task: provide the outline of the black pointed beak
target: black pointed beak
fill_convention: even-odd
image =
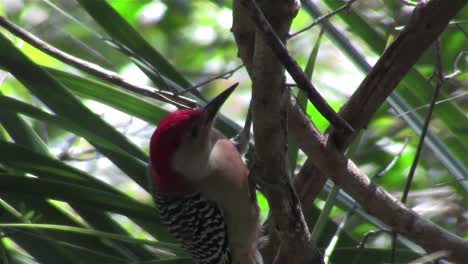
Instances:
[[[206,122],[208,123],[212,121],[218,112],[221,107],[238,85],[238,83],[235,83],[220,94],[211,101],[204,107],[204,111],[208,112],[207,113],[207,117]]]

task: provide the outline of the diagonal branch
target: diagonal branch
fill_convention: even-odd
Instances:
[[[292,38],[304,32],[325,21],[329,19],[333,16],[341,12],[346,10],[347,11],[349,10],[351,6],[356,0],[349,0],[343,5],[339,8],[325,15],[321,16],[314,20],[311,24],[300,30],[289,35],[289,38]]]
[[[418,5],[414,10],[409,23],[386,50],[355,92],[342,108],[340,114],[356,131],[350,135],[346,135],[330,126],[330,135],[340,149],[345,149],[351,142],[360,130],[368,124],[372,116],[383,103],[426,49],[430,46],[443,31],[448,24],[463,7],[467,1],[465,0],[454,0],[449,2],[441,0],[433,0],[429,1],[420,1]]]
[[[357,134],[370,120],[373,114],[381,105],[420,56],[434,41],[441,33],[449,22],[464,5],[467,1],[461,0],[447,2],[442,0],[434,0],[427,2],[421,2],[415,10],[410,22],[395,40],[387,49],[357,90],[340,111],[342,115],[356,131],[352,134],[345,134],[331,127],[329,131],[330,135],[328,139],[320,134],[310,123],[309,119],[296,107],[290,107],[289,132],[299,141],[301,149],[309,156],[307,170],[312,172],[313,177],[322,179],[317,171],[321,172],[333,180],[340,187],[360,203],[365,210],[422,247],[427,251],[432,252],[444,249],[451,250],[450,259],[460,263],[468,262],[468,257],[465,253],[468,248],[468,243],[419,216],[399,203],[378,186],[370,182],[367,176],[361,172],[340,153],[347,148]],[[306,173],[300,173],[295,182],[305,181],[304,177],[312,177]],[[305,193],[312,188],[303,185],[297,192]],[[310,163],[314,164],[318,170],[311,168]]]
[[[198,106],[197,102],[189,98],[178,95],[168,91],[159,90],[155,92],[155,89],[149,86],[135,85],[126,80],[116,73],[112,71],[103,68],[98,65],[89,62],[78,58],[64,52],[43,41],[29,32],[13,23],[3,16],[0,16],[0,26],[6,29],[14,35],[47,54],[82,71],[105,80],[110,83],[117,85],[131,92],[172,104],[180,108],[193,108]]]
[[[256,145],[256,156],[255,163],[251,171],[251,176],[257,179],[270,205],[270,217],[268,226],[269,244],[261,249],[265,263],[321,263],[321,257],[314,245],[310,243],[310,235],[302,213],[301,204],[291,182],[287,154],[287,109],[289,94],[285,86],[284,68],[270,48],[267,41],[262,37],[261,31],[253,27],[245,9],[241,4],[243,0],[234,1],[233,16],[234,14],[233,31],[239,49],[239,53],[252,80],[252,110],[253,126]],[[264,1],[262,8],[267,16],[275,18],[272,22],[276,31],[282,42],[286,40],[292,19],[296,14],[298,7],[294,1],[275,0],[277,1]]]
[[[288,128],[291,134],[297,141],[300,147],[320,172],[324,174],[335,182],[335,184],[355,199],[367,213],[377,218],[426,250],[432,252],[445,249],[451,251],[450,259],[458,263],[468,263],[468,243],[455,235],[442,229],[431,222],[421,217],[406,207],[377,185],[371,182],[368,176],[362,172],[349,160],[344,156],[336,146],[316,129],[293,100],[289,110]],[[298,177],[295,181],[304,180]],[[304,190],[299,189],[301,194]]]
[[[349,133],[353,131],[353,128],[348,124],[338,115],[334,111],[311,83],[303,71],[294,59],[289,54],[287,49],[281,40],[275,32],[263,13],[257,5],[255,0],[242,0],[241,3],[249,13],[251,18],[255,23],[258,29],[259,37],[261,37],[280,61],[299,87],[307,92],[308,98],[311,102],[324,117],[339,130],[345,133]]]

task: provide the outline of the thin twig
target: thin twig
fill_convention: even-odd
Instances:
[[[410,169],[407,182],[401,200],[402,203],[406,203],[407,198],[412,182],[417,165],[419,160],[420,154],[424,145],[424,141],[434,109],[435,103],[439,94],[441,86],[442,86],[443,78],[440,50],[440,42],[436,40],[436,70],[437,80],[436,84],[435,89],[429,110],[424,123],[416,152],[413,162]]]
[[[157,69],[150,63],[144,58],[135,53],[135,52],[123,44],[118,41],[113,39],[103,38],[102,40],[109,45],[117,49],[125,55],[127,55],[134,63],[140,67],[142,66],[151,70],[151,73],[155,73],[156,80],[153,79],[156,83],[163,87],[162,89],[158,89],[158,92],[164,91],[175,92],[176,90],[168,84],[161,74],[158,69]]]
[[[316,164],[318,170],[334,180],[340,187],[354,198],[364,208],[366,212],[378,218],[429,252],[447,249],[453,253],[447,258],[453,262],[468,263],[468,243],[462,239],[443,229],[408,209],[385,192],[378,185],[371,183],[362,171],[358,170],[352,162],[326,149],[334,144],[320,144],[321,141],[326,142],[326,138],[319,133],[301,111],[291,110],[288,116],[289,128],[288,132],[296,139],[304,153],[310,157],[307,162]],[[352,125],[356,130],[360,130],[368,124],[375,112],[394,89],[396,85],[421,55],[434,41],[446,27],[447,23],[466,5],[464,0],[454,0],[450,2],[439,0],[432,0],[425,3],[417,19],[412,20],[402,32],[387,49],[360,86],[358,90],[343,107],[340,112]],[[333,149],[339,152],[348,147],[357,134],[344,136],[331,130],[329,140],[335,141],[338,146]],[[298,189],[302,192],[307,192],[308,187]],[[426,30],[427,24],[431,24],[431,30]],[[346,169],[346,174],[342,174],[342,169]],[[310,1],[304,1],[309,5]]]
[[[443,83],[444,79],[441,62],[441,56],[440,41],[437,39],[435,43],[436,53],[435,73],[436,79],[436,84],[435,89],[424,124],[422,128],[417,150],[411,166],[401,200],[402,203],[405,204],[407,200],[408,194],[411,188],[412,183],[414,176],[415,171],[424,145],[424,140],[428,130],[429,125],[440,90]],[[397,232],[393,232],[392,239],[392,247],[391,262],[395,264],[396,258],[396,239],[398,235]]]
[[[403,116],[410,113],[415,112],[422,109],[429,107],[430,107],[430,104],[426,104],[414,108],[410,110],[403,112],[400,113],[394,116],[394,117],[398,117]],[[458,98],[468,95],[468,92],[464,92],[464,93],[459,94],[445,99],[439,100],[435,103],[437,105],[443,103],[445,103]],[[445,79],[449,79],[448,76],[445,76]]]
[[[257,4],[255,0],[244,0],[240,3],[249,11],[250,16],[255,23],[265,41],[272,50],[299,87],[307,92],[309,100],[328,121],[339,130],[346,132],[350,132],[354,131],[352,127],[334,111],[316,89],[310,82],[305,74],[294,59],[290,56],[287,49],[283,43],[273,30],[270,24]]]
[[[458,69],[458,65],[461,59],[465,57],[468,53],[467,51],[463,51],[459,53],[455,59],[452,65],[453,70],[452,70],[453,72],[445,77],[444,79],[448,79],[452,78],[456,75],[457,75],[462,71]]]
[[[408,142],[408,138],[405,138],[403,147],[400,150],[392,159],[387,165],[384,169],[372,176],[371,179],[381,177],[394,167],[398,160],[400,158],[404,151],[407,146]]]
[[[94,48],[91,47],[83,41],[75,37],[70,34],[62,32],[63,36],[69,41],[76,45],[85,51],[109,69],[113,71],[117,71],[114,64],[107,58],[104,55]],[[46,27],[45,31],[46,30],[50,31],[52,26],[52,23],[48,23],[45,27]],[[59,31],[59,29],[56,30]]]
[[[372,180],[376,177],[381,177],[387,172],[395,165],[397,161],[404,151],[406,147],[408,142],[408,138],[406,138],[404,144],[404,145],[399,152],[394,157],[388,165],[381,171],[373,176],[368,177]],[[354,260],[353,263],[359,263],[359,259],[362,254],[362,251],[367,240],[370,235],[375,235],[378,233],[385,232],[389,232],[387,231],[382,230],[379,230],[375,231],[371,231],[367,232],[364,236],[364,238],[358,246],[359,247],[359,251]],[[335,234],[336,237],[339,234],[346,224],[347,219],[348,219],[354,214],[356,210],[359,206],[356,202],[354,205],[345,216],[343,220],[340,224]],[[327,256],[327,254],[325,254],[325,259]],[[327,250],[328,252],[328,247]]]
[[[0,25],[16,36],[49,55],[75,67],[78,69],[98,77],[109,82],[119,86],[127,90],[144,96],[149,97],[165,102],[169,103],[181,108],[193,108],[199,105],[197,102],[191,99],[184,97],[180,97],[171,92],[165,91],[154,91],[154,88],[146,85],[135,85],[124,79],[116,73],[103,68],[97,65],[75,57],[60,50],[48,44],[24,29],[16,25],[4,17],[0,15]]]
[[[80,251],[85,252],[108,258],[112,258],[116,261],[124,261],[123,257],[116,257],[118,256],[108,254],[103,252],[88,248],[75,244],[53,238],[48,237],[47,235],[40,231],[39,232],[35,232],[27,230],[23,230],[14,228],[8,228],[9,231],[13,231],[34,237],[41,240],[68,247],[73,248]]]
[[[155,73],[157,80],[151,79],[157,84],[164,87],[162,90],[175,92],[175,90],[172,86],[168,85],[166,80],[162,76],[160,72],[150,63],[145,59],[140,56],[128,48],[123,44],[113,39],[110,39],[98,33],[78,20],[78,19],[72,16],[53,3],[48,0],[42,0],[54,9],[60,14],[71,21],[79,25],[89,33],[99,39],[103,41],[114,48],[118,49],[120,51],[124,54],[130,57],[133,62],[139,66],[143,65],[148,68],[151,69],[151,73]]]
[[[453,26],[465,24],[468,24],[468,20],[462,20],[460,21],[451,21],[448,26]]]
[[[352,263],[355,264],[360,263],[359,261],[365,248],[365,245],[370,236],[374,236],[379,234],[388,232],[389,231],[381,230],[373,230],[375,231],[370,231],[364,234],[363,238],[359,244],[358,247],[358,252],[354,258]]]
[[[333,253],[333,252],[336,248],[336,246],[339,240],[340,236],[346,225],[348,218],[348,216],[350,215],[346,214],[343,219],[338,226],[332,238],[329,243],[324,252],[324,262],[326,263],[330,263],[329,260],[329,259]]]
[[[74,17],[68,12],[60,8],[60,7],[48,0],[41,0],[44,2],[57,12],[57,13],[54,14],[59,14],[63,16],[65,18],[77,24],[78,25],[88,33],[94,36],[99,39],[103,39],[104,37],[90,27],[85,24],[78,19]]]
[[[100,158],[99,152],[98,152],[93,148],[89,148],[81,151],[77,153],[72,153],[69,151],[62,153],[56,157],[58,158],[56,159],[63,161],[77,161],[81,162],[85,161],[96,160]],[[78,157],[86,154],[94,154],[94,156],[88,157]]]
[[[410,264],[429,263],[431,263],[435,260],[440,259],[446,257],[450,255],[450,252],[447,250],[440,250],[442,251],[437,251],[430,254],[428,254],[416,259],[409,262],[407,263]]]
[[[203,86],[215,80],[220,79],[227,79],[231,77],[235,72],[245,66],[242,64],[233,69],[226,72],[224,72],[208,79],[201,82],[181,92],[177,93],[178,96],[182,95],[188,92],[190,92]]]
[[[306,31],[319,24],[344,10],[349,10],[349,9],[351,6],[356,0],[350,0],[347,2],[342,6],[337,9],[314,20],[311,24],[300,30],[294,33],[290,34],[288,38],[292,38]]]
[[[463,178],[465,179],[456,179],[444,182],[433,184],[436,186],[441,186],[455,183],[463,181],[468,181],[468,178]]]

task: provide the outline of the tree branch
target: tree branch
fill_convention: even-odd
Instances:
[[[197,102],[186,97],[180,96],[171,92],[161,90],[155,91],[154,87],[136,85],[129,82],[116,73],[84,60],[78,58],[64,52],[48,44],[24,29],[16,25],[4,17],[0,15],[0,25],[14,35],[47,54],[82,71],[102,79],[110,83],[120,86],[128,91],[165,102],[172,104],[180,108],[193,108],[198,106]]]
[[[310,235],[302,213],[301,204],[292,186],[287,156],[287,109],[289,93],[285,86],[284,68],[263,37],[260,30],[254,28],[245,9],[241,4],[243,0],[234,1],[233,12],[234,17],[233,32],[239,48],[239,55],[242,59],[252,80],[252,113],[254,133],[256,145],[256,157],[255,164],[251,171],[251,175],[258,179],[262,190],[268,200],[270,207],[270,217],[268,226],[269,244],[261,250],[265,263],[322,263],[321,257],[314,245],[310,243]],[[275,19],[270,20],[281,41],[286,41],[292,19],[295,15],[299,6],[293,1],[280,1],[263,1],[262,9],[266,16]]]
[[[396,87],[396,86],[415,63],[422,54],[437,38],[441,34],[448,24],[463,7],[467,1],[465,0],[454,0],[449,2],[441,0],[433,0],[426,2],[421,0],[418,5],[414,10],[409,23],[386,50],[355,92],[342,108],[340,114],[356,131],[350,135],[346,135],[330,126],[330,136],[340,149],[344,149],[349,145],[360,130],[368,124],[372,116]]]
[[[377,218],[423,248],[428,252],[432,252],[445,249],[451,251],[450,259],[458,263],[468,263],[468,243],[455,235],[442,229],[431,222],[421,217],[406,207],[377,185],[371,182],[368,177],[355,166],[351,161],[346,158],[334,144],[313,127],[308,119],[299,107],[295,106],[295,101],[289,106],[289,118],[288,123],[289,131],[299,144],[299,146],[319,170],[333,180],[335,184],[355,199],[363,208],[368,213]]]
[[[356,131],[352,134],[345,135],[331,127],[329,140],[322,136],[316,129],[312,127],[308,118],[296,108],[290,107],[289,130],[300,144],[301,149],[307,154],[309,158],[320,171],[332,179],[340,187],[360,203],[365,210],[422,247],[429,252],[445,249],[451,251],[450,259],[461,263],[468,262],[468,257],[465,253],[468,249],[468,243],[417,215],[399,203],[377,185],[371,183],[368,178],[340,153],[349,145],[357,134],[370,120],[373,114],[395,88],[398,83],[421,55],[441,33],[449,22],[464,5],[466,1],[461,0],[448,2],[441,0],[433,0],[426,3],[421,3],[415,10],[410,22],[385,52],[354,94],[343,107],[340,112],[343,116]],[[305,174],[300,174],[296,180],[301,181]],[[300,188],[298,193],[308,193]]]
[[[357,0],[349,0],[339,8],[325,15],[321,16],[313,21],[311,24],[300,30],[296,32],[289,35],[289,38],[292,38],[306,31],[328,19],[337,14],[341,12],[346,10],[346,11],[350,9],[351,5]]]
[[[345,133],[351,133],[354,129],[342,119],[328,104],[308,79],[304,72],[293,58],[289,54],[287,49],[270,24],[254,0],[241,0],[242,4],[250,14],[250,18],[254,21],[258,29],[259,37],[263,38],[265,42],[271,50],[281,62],[298,86],[300,88],[307,92],[308,98],[310,101],[325,118],[339,130]],[[275,24],[278,17],[275,17]]]

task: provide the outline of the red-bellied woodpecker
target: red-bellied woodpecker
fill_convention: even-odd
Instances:
[[[213,128],[214,119],[219,109],[235,88],[235,84],[216,97],[202,109],[180,110],[168,115],[160,122],[151,139],[150,146],[150,178],[153,190],[153,196],[159,210],[162,222],[167,225],[168,229],[187,251],[188,250],[197,264],[250,264],[261,263],[261,258],[257,252],[256,241],[259,223],[258,216],[258,207],[249,189],[248,170],[235,146],[220,133]]]

